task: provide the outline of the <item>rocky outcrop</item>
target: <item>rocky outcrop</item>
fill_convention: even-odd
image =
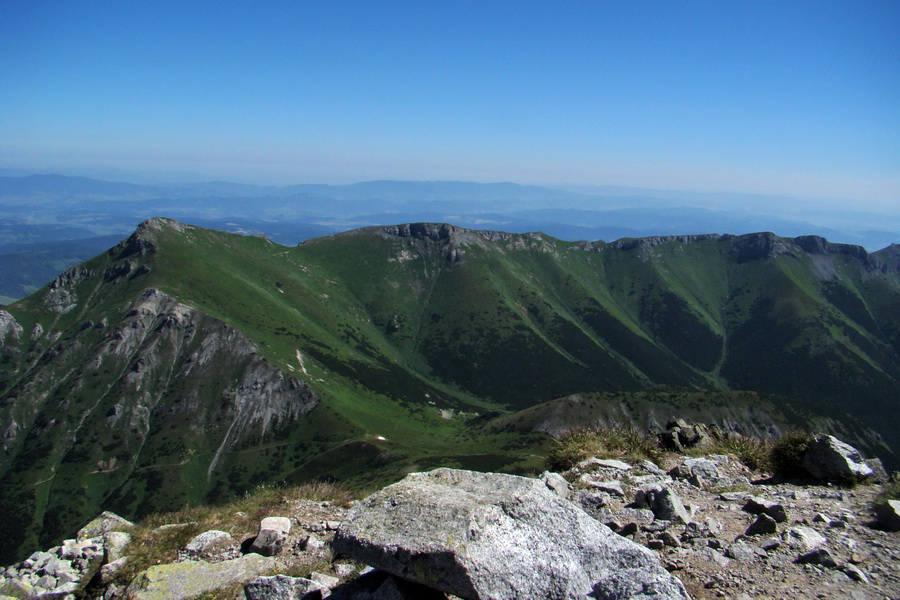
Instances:
[[[507,475],[440,469],[427,473],[417,473],[373,495],[351,509],[331,543],[336,551],[396,575],[463,598],[582,598],[589,593],[598,598],[630,598],[641,592],[644,598],[687,598],[682,583],[667,573],[648,551],[622,538],[552,492],[540,481]]]
[[[0,512],[36,519],[34,523],[13,524],[12,530],[32,532],[33,539],[23,541],[23,535],[0,537],[0,554],[13,558],[19,553],[13,546],[22,544],[26,551],[38,547],[37,531],[47,539],[67,535],[102,508],[97,502],[119,491],[123,495],[149,493],[156,485],[168,488],[162,502],[186,502],[185,486],[177,472],[191,459],[190,469],[195,469],[199,458],[210,489],[228,476],[220,470],[235,447],[249,447],[282,432],[316,407],[319,401],[307,382],[286,372],[262,356],[258,348],[243,332],[153,288],[147,288],[130,302],[109,308],[120,313],[117,318],[94,317],[52,345],[45,334],[41,342],[48,349],[38,356],[45,371],[20,371],[18,392],[0,400],[0,406],[11,418],[0,426],[0,451],[13,452],[40,442],[48,461],[82,462],[85,474],[95,470],[107,474],[90,483],[97,491],[87,503],[69,504],[69,491],[59,486],[48,486],[49,494],[29,495],[23,502],[13,501],[15,482],[50,478],[58,465],[41,463],[42,472],[29,473],[36,461],[9,461],[0,484]],[[133,470],[141,462],[172,466],[163,470]],[[150,487],[133,480],[149,476],[155,481]],[[48,529],[41,520],[50,514],[55,515]]]
[[[769,232],[763,232],[738,236],[732,240],[729,251],[733,258],[739,263],[772,258],[783,255],[797,256],[798,250],[789,239],[783,239]]]
[[[83,587],[100,568],[101,563],[107,564],[115,560],[120,560],[130,539],[129,533],[116,530],[132,528],[133,524],[113,513],[105,512],[80,529],[75,539],[68,539],[46,551],[35,551],[25,560],[0,571],[0,595],[5,590],[30,598],[61,598]]]
[[[414,600],[447,600],[448,595],[431,587],[432,561],[461,568],[461,560],[489,560],[479,577],[500,577],[517,566],[529,566],[536,553],[559,559],[553,544],[578,544],[582,537],[557,528],[584,525],[577,516],[570,522],[556,520],[559,508],[578,515],[578,507],[558,497],[555,506],[545,504],[544,494],[555,495],[545,482],[553,479],[548,472],[540,479],[528,480],[539,492],[533,495],[530,486],[516,487],[495,484],[511,475],[471,474],[491,483],[488,502],[481,510],[437,511],[460,506],[458,495],[443,488],[435,490],[435,502],[420,506],[430,524],[444,520],[450,527],[431,527],[437,538],[411,525],[398,506],[420,499],[407,488],[398,494],[374,495],[383,501],[373,509],[397,518],[366,527],[367,534],[380,537],[392,559],[410,565],[406,577],[428,579],[428,584],[416,583],[354,562],[327,549],[329,538],[341,525],[346,509],[326,501],[281,499],[277,509],[291,515],[292,526],[282,552],[270,559],[240,557],[237,547],[217,548],[214,539],[246,539],[257,527],[243,512],[223,511],[222,531],[208,531],[187,544],[200,552],[178,552],[178,563],[159,565],[141,573],[129,586],[121,570],[128,560],[127,532],[110,531],[104,524],[117,522],[114,515],[104,515],[83,532],[106,532],[100,537],[70,540],[6,569],[0,568],[0,592],[22,597],[63,598],[103,565],[80,596],[94,600],[142,597],[142,593],[171,597],[194,593],[195,580],[212,587],[207,593],[218,598],[242,580],[227,575],[243,563],[269,559],[272,573],[300,574],[304,577],[272,576],[250,578],[244,586],[244,595],[251,599]],[[656,518],[652,511],[625,506],[626,500],[608,493],[590,516],[614,529],[626,544],[621,561],[631,563],[634,544],[645,546],[699,598],[731,597],[740,599],[752,589],[752,597],[893,598],[900,596],[900,574],[892,566],[900,552],[900,538],[872,519],[881,486],[862,484],[848,490],[826,485],[742,481],[740,490],[717,492],[674,479],[648,461],[637,461],[624,470],[622,461],[588,460],[582,466],[619,482],[629,492],[651,480],[678,493],[692,518],[686,523]],[[586,597],[648,599],[660,590],[644,585],[648,572],[625,571],[612,574]],[[140,543],[161,543],[192,523],[172,523],[136,536]],[[732,457],[717,455],[709,457],[722,475],[737,482],[743,469]],[[427,558],[410,552],[407,544],[390,541],[418,535],[419,544],[449,550]],[[682,472],[689,459],[668,457],[663,465],[671,472]],[[537,498],[548,508],[546,518],[527,507]],[[549,577],[545,564],[530,573],[542,581]],[[596,493],[581,489],[575,493],[575,505],[583,495]],[[778,523],[766,511],[788,516]],[[518,528],[508,523],[530,514]],[[889,504],[896,513],[900,508],[895,500]],[[535,597],[508,593],[502,597]],[[497,535],[496,530],[511,532],[511,536]],[[148,576],[154,581],[141,591]],[[354,528],[362,523],[353,516]]]
[[[618,240],[605,245],[610,249],[627,251],[637,248],[651,248],[659,245],[673,242],[681,244],[704,241],[717,241],[723,239],[729,239],[734,237],[730,235],[708,234],[696,234],[694,235],[660,236],[651,236],[642,238],[626,239]]]
[[[710,446],[716,440],[726,435],[716,427],[703,424],[689,424],[683,419],[673,419],[668,422],[665,430],[658,435],[660,443],[664,448],[677,451],[687,448],[702,448]]]
[[[12,315],[5,311],[0,310],[0,344],[6,343],[8,341],[17,341],[22,333],[23,329]]]

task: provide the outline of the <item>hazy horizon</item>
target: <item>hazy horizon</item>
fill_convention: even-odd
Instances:
[[[0,8],[0,67],[6,92],[0,98],[0,166],[48,172],[194,173],[201,179],[277,185],[392,180],[506,181],[551,187],[602,185],[707,193],[757,194],[819,199],[836,198],[877,212],[900,205],[900,55],[895,50],[900,24],[900,4],[821,2],[583,4],[564,6],[506,2],[390,3],[331,2],[323,4],[269,3],[264,8],[236,3],[36,2],[4,3]]]

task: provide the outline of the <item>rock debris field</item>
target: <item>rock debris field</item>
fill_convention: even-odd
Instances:
[[[302,500],[283,505],[283,514],[263,519],[255,537],[236,540],[229,531],[210,530],[195,537],[180,550],[178,562],[151,566],[124,584],[114,576],[129,559],[129,523],[107,512],[85,527],[76,538],[0,571],[0,594],[15,598],[168,599],[205,597],[256,600],[320,598],[374,600],[461,598],[748,599],[754,598],[879,600],[900,598],[900,529],[897,502],[876,507],[879,484],[862,484],[848,489],[821,482],[772,482],[726,454],[694,458],[668,454],[661,463],[590,458],[562,474],[546,472],[537,479],[448,469],[413,474],[346,509],[333,503]]]

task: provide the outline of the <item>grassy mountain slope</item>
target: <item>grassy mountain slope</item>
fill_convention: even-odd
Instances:
[[[65,535],[103,507],[130,515],[226,498],[263,482],[335,478],[371,485],[437,465],[516,471],[538,468],[545,437],[516,427],[490,426],[491,418],[579,392],[639,392],[660,384],[684,390],[753,390],[793,397],[802,423],[809,407],[854,415],[862,424],[849,432],[870,449],[879,444],[866,425],[898,447],[896,399],[900,390],[900,262],[893,247],[870,256],[857,247],[832,245],[819,238],[780,239],[770,234],[641,239],[606,243],[568,243],[540,234],[511,235],[430,224],[370,228],[317,239],[293,248],[153,218],[122,244],[58,277],[51,285],[0,313],[3,372],[0,376],[0,513],[6,515],[0,555],[7,557]],[[778,404],[769,402],[763,419],[749,409],[732,426],[792,423]],[[658,410],[677,410],[688,401],[665,401]],[[710,401],[725,408],[736,400],[726,394]]]

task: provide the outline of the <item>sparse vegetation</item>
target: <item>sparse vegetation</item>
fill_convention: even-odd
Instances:
[[[788,477],[800,477],[808,474],[803,466],[803,460],[812,438],[806,431],[795,430],[784,433],[772,444],[769,454],[769,464],[774,473]]]
[[[579,428],[568,431],[554,441],[548,453],[547,462],[548,468],[555,471],[566,471],[584,459],[591,457],[605,458],[658,459],[661,453],[655,438],[632,427],[610,427],[608,428]]]
[[[735,435],[727,435],[717,439],[712,447],[704,449],[704,453],[720,453],[733,455],[751,470],[768,470],[770,466],[769,460],[771,443],[753,436]]]
[[[877,498],[877,502],[882,503],[888,500],[900,500],[900,472],[894,472],[891,477],[890,481],[884,484]]]
[[[124,586],[139,573],[152,565],[175,562],[178,558],[178,551],[199,533],[213,529],[228,531],[236,539],[248,538],[256,534],[259,523],[263,518],[282,514],[286,506],[300,500],[327,501],[346,506],[363,495],[336,484],[318,482],[299,486],[287,487],[262,486],[238,500],[225,505],[188,508],[173,512],[152,514],[138,523],[132,532],[132,541],[129,545],[128,562],[116,575],[116,580]],[[217,591],[209,600],[220,598]]]

